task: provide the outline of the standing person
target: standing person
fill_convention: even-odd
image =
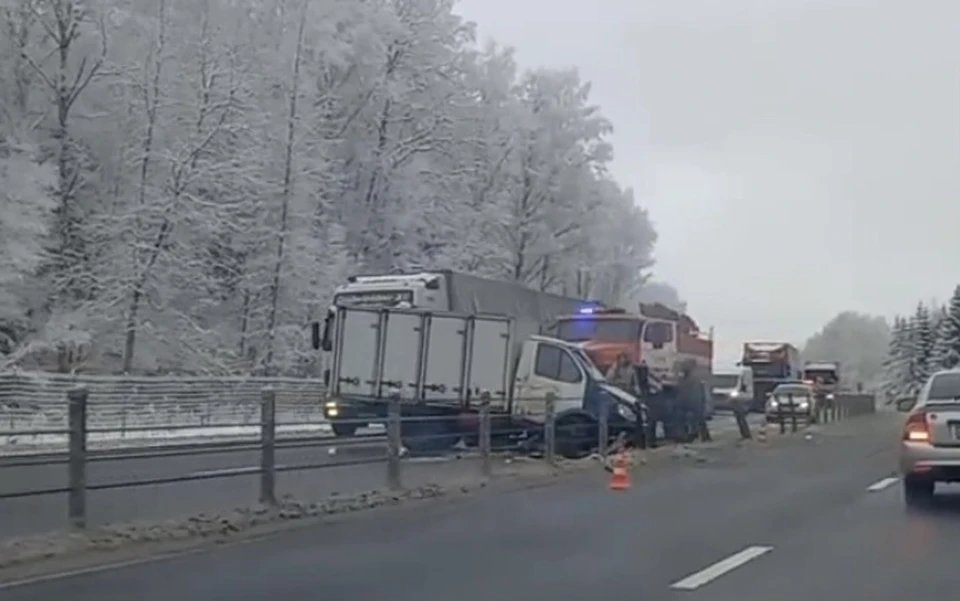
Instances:
[[[637,372],[634,368],[627,353],[621,353],[606,374],[607,381],[611,384],[635,396],[638,394],[638,387]]]
[[[694,439],[698,437],[704,442],[710,441],[711,437],[706,421],[706,401],[705,388],[702,382],[694,373],[694,363],[687,361],[681,368],[681,377],[677,387],[678,404],[683,416],[685,427],[682,431],[686,434],[688,431]]]
[[[642,393],[639,377],[639,369],[634,367],[627,353],[621,353],[614,364],[608,371],[606,375],[608,382],[635,397]],[[648,448],[655,441],[649,437],[649,424],[653,416],[648,406],[644,407],[644,398],[638,397],[639,405],[636,409],[636,422],[634,428],[634,443],[637,448]]]

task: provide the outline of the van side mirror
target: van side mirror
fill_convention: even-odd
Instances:
[[[913,397],[905,397],[897,400],[895,404],[898,412],[903,412],[905,413],[910,411],[914,408],[916,404],[918,399]]]
[[[311,322],[311,344],[313,349],[318,350],[321,348],[321,333],[320,326],[319,322]]]
[[[333,327],[336,314],[331,309],[327,314],[324,320],[323,329],[320,338],[320,347],[326,352],[332,351],[333,347],[332,334],[333,336]]]
[[[741,383],[739,387],[739,392],[742,393],[746,393],[748,392],[746,383]]]

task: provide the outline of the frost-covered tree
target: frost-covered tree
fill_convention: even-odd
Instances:
[[[664,282],[654,281],[643,283],[636,295],[636,302],[651,303],[660,303],[678,311],[685,312],[687,307],[676,288]]]
[[[879,386],[884,379],[884,362],[891,335],[890,327],[884,317],[861,314],[847,311],[838,314],[819,331],[805,342],[802,353],[805,361],[836,361],[841,364],[842,382],[853,389],[859,382],[866,388],[873,389]]]
[[[15,351],[30,328],[27,318],[29,310],[39,305],[41,292],[35,275],[45,256],[44,249],[55,203],[50,194],[54,181],[54,172],[50,166],[41,163],[36,146],[28,139],[22,138],[16,124],[0,116],[0,232],[0,354],[8,354]]]
[[[262,0],[240,3],[230,0],[0,0],[0,165],[6,196],[20,200],[0,217],[1,284],[0,329],[24,366],[105,371],[306,372],[315,356],[304,342],[305,324],[326,309],[333,289],[351,272],[412,268],[453,268],[523,282],[536,288],[621,303],[631,301],[649,274],[656,234],[643,207],[609,174],[611,125],[590,99],[590,87],[574,69],[520,69],[510,48],[475,44],[474,27],[454,13],[454,0]]]

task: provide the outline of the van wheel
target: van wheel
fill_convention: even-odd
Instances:
[[[451,419],[444,419],[445,416],[430,416],[422,419],[414,418],[405,418],[401,423],[401,442],[407,450],[413,453],[438,453],[448,450],[456,444],[461,437]]]
[[[555,425],[556,441],[556,450],[557,454],[567,459],[579,459],[588,456],[598,446],[599,428],[597,423],[588,416],[574,414],[558,418]]]
[[[902,486],[905,505],[909,508],[922,508],[928,506],[932,500],[935,490],[935,482],[931,480],[920,478],[913,476],[906,476],[902,482]]]

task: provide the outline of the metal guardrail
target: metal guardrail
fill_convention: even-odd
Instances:
[[[773,415],[773,423],[779,426],[779,430],[782,435],[788,431],[795,433],[802,427],[810,426],[814,423],[820,423],[824,424],[862,415],[876,413],[876,398],[872,395],[852,393],[842,393],[836,395],[833,399],[817,406],[814,413],[806,413],[793,407],[788,410],[782,404],[778,405]],[[770,418],[768,413],[767,418],[769,424]]]
[[[447,453],[456,439],[477,458],[481,477],[491,477],[494,455],[505,451],[526,453],[542,457],[550,465],[561,457],[586,456],[592,453],[608,454],[630,443],[644,444],[628,421],[609,419],[617,413],[601,411],[600,423],[582,423],[557,414],[558,399],[550,393],[544,398],[514,400],[542,417],[539,422],[520,424],[505,421],[506,416],[490,405],[489,398],[481,398],[472,417],[475,428],[463,429],[464,415],[405,415],[404,401],[391,398],[386,406],[386,436],[310,436],[286,441],[276,434],[286,424],[280,405],[281,394],[273,386],[260,389],[255,424],[259,435],[254,442],[234,442],[147,449],[98,451],[89,449],[90,437],[110,430],[91,418],[96,399],[88,388],[76,387],[66,392],[66,427],[41,431],[66,437],[68,452],[0,459],[0,469],[67,465],[66,478],[58,485],[54,479],[49,487],[21,490],[0,489],[0,500],[59,494],[67,497],[67,515],[72,528],[87,528],[89,492],[257,475],[259,501],[267,505],[278,502],[277,475],[283,472],[299,472],[376,463],[385,464],[384,482],[389,489],[403,489],[405,460],[409,457],[408,448],[430,448],[430,441]],[[256,465],[239,468],[198,471],[174,467],[141,477],[92,479],[94,464],[141,459],[220,455],[241,452],[254,452]],[[277,462],[277,453],[291,449],[361,447],[378,449],[370,456],[360,457],[310,457],[289,464]],[[838,401],[828,421],[873,412],[874,399],[863,395]],[[741,437],[751,437],[744,418]],[[229,428],[236,424],[211,424],[210,428]],[[370,420],[338,420],[363,425]],[[301,419],[296,423],[302,426],[317,422]],[[242,499],[231,499],[231,504],[244,503]],[[781,432],[787,422],[781,420]]]
[[[404,460],[413,454],[406,447],[427,447],[435,439],[439,448],[449,450],[452,436],[468,444],[468,450],[478,459],[480,476],[491,477],[493,469],[492,462],[495,455],[506,452],[540,455],[547,463],[554,463],[562,456],[586,456],[594,452],[607,453],[623,446],[627,440],[624,422],[609,422],[606,418],[587,426],[557,418],[557,397],[514,401],[527,404],[531,412],[538,412],[543,417],[541,426],[505,424],[504,415],[490,404],[489,398],[481,398],[476,406],[474,435],[461,433],[463,415],[410,416],[402,415],[403,400],[393,398],[387,403],[386,436],[359,435],[338,437],[304,437],[293,440],[278,439],[277,432],[285,423],[281,422],[277,390],[269,386],[261,390],[256,423],[260,434],[256,442],[234,442],[165,448],[99,451],[90,451],[87,443],[90,436],[107,431],[91,419],[91,408],[96,406],[93,395],[84,387],[68,390],[66,427],[24,434],[53,434],[65,436],[68,441],[66,453],[0,458],[0,469],[66,465],[67,476],[61,485],[25,490],[0,490],[0,500],[49,495],[66,495],[68,520],[72,527],[81,529],[87,526],[89,492],[255,475],[259,478],[259,502],[273,505],[278,499],[277,474],[284,472],[298,472],[385,462],[385,483],[389,489],[402,490]],[[185,457],[236,453],[253,450],[259,457],[258,465],[245,468],[158,475],[154,477],[131,477],[98,481],[91,479],[93,464],[139,459]],[[281,465],[277,461],[277,452],[297,448],[348,448],[361,445],[379,447],[380,452],[371,457],[355,458],[317,457],[305,462]],[[365,425],[369,419],[337,421]],[[228,428],[234,424],[217,424],[210,426]]]

